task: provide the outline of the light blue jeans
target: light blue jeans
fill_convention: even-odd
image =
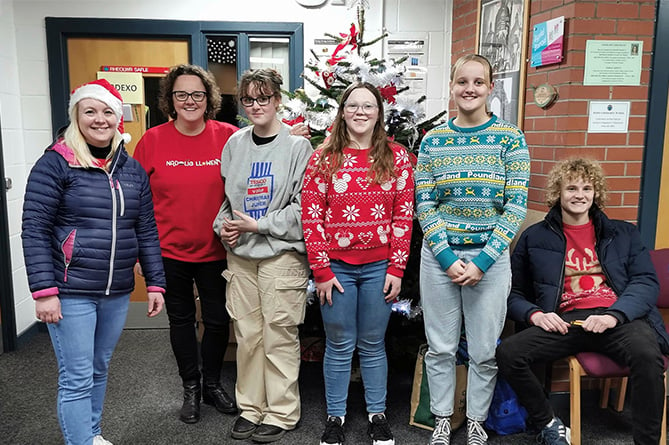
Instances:
[[[368,414],[385,412],[386,404],[388,367],[385,346],[385,334],[391,311],[391,304],[385,302],[383,290],[387,268],[387,260],[360,265],[353,265],[338,261],[332,261],[331,269],[344,289],[343,295],[333,287],[332,296],[332,307],[326,303],[320,307],[326,335],[326,346],[324,360],[324,372],[327,412],[328,416],[345,416],[353,352],[357,346]]]
[[[466,410],[468,418],[481,422],[486,420],[496,382],[497,366],[495,355],[497,341],[502,332],[506,315],[507,300],[511,284],[510,260],[508,250],[503,253],[484,275],[481,281],[474,286],[462,286],[452,283],[435,258],[431,249],[424,242],[421,254],[420,279],[420,288],[425,330],[429,347],[425,359],[430,395],[431,412],[438,416],[451,416],[453,412],[455,381],[455,357],[461,333],[461,325],[463,316],[470,360],[468,373]],[[466,263],[470,261],[480,253],[481,249],[453,249],[456,255]]]
[[[106,390],[108,370],[110,359],[124,327],[129,305],[129,295],[115,297],[60,297],[62,318],[58,323],[47,325],[58,364],[59,374],[58,383],[57,410],[59,421],[66,445],[91,445],[95,435],[101,434],[100,424]]]

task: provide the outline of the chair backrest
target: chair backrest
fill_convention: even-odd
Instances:
[[[660,285],[660,290],[658,298],[657,305],[660,308],[669,308],[669,248],[650,250],[651,259],[655,268]]]

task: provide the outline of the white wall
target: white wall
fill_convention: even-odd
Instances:
[[[347,31],[351,23],[357,21],[355,8],[349,8],[353,0],[345,0],[345,5],[331,5],[329,0],[321,7],[306,9],[293,0],[144,0],[138,1],[116,0],[0,0],[0,111],[6,175],[12,178],[15,187],[8,194],[8,209],[17,329],[19,335],[34,323],[33,303],[28,289],[20,242],[20,224],[22,200],[26,177],[32,165],[51,141],[51,125],[45,28],[45,17],[76,17],[235,21],[304,22],[305,62],[310,56],[309,50],[316,38],[322,38],[326,32],[334,34]],[[427,113],[430,117],[447,107],[447,74],[450,57],[450,31],[452,0],[367,0],[370,6],[365,15],[366,23],[365,40],[370,40],[381,34],[384,29],[390,32],[427,32],[429,36]],[[375,55],[380,55],[383,47],[380,43],[372,50]]]
[[[7,192],[7,203],[11,256],[11,267],[13,278],[16,312],[17,332],[21,332],[34,323],[33,303],[28,288],[22,254],[20,235],[22,199],[25,186],[25,153],[23,148],[26,144],[23,131],[31,124],[23,118],[22,113],[25,103],[21,93],[20,72],[18,68],[17,40],[21,37],[17,34],[15,26],[13,2],[8,0],[0,0],[0,71],[2,78],[0,82],[0,118],[2,126],[2,139],[5,175],[13,180],[13,188]],[[46,90],[46,83],[42,89]]]

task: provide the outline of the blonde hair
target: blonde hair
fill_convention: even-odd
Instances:
[[[460,57],[453,65],[450,72],[450,82],[452,83],[458,70],[465,64],[469,62],[478,62],[484,67],[484,79],[488,87],[492,89],[493,75],[493,71],[492,66],[486,57],[478,54],[468,54]],[[485,106],[485,110],[488,115],[492,115],[492,114],[488,107],[488,103],[486,100]]]
[[[78,124],[78,116],[79,102],[72,107],[69,115],[70,123],[67,127],[64,133],[64,141],[67,146],[73,150],[76,159],[80,165],[86,168],[91,168],[95,166],[95,159],[92,154]],[[111,159],[123,140],[123,138],[117,128],[111,142],[111,149],[106,159]]]
[[[367,176],[374,182],[380,184],[396,176],[394,168],[394,153],[390,147],[387,134],[384,127],[384,115],[383,98],[375,86],[366,82],[355,82],[347,87],[341,97],[336,117],[330,135],[321,146],[322,150],[318,169],[327,174],[332,174],[339,169],[343,161],[343,150],[351,143],[344,118],[344,108],[348,98],[355,89],[365,89],[371,92],[375,99],[378,110],[377,121],[372,132],[372,147],[368,156],[373,160]]]
[[[562,161],[554,166],[549,173],[546,188],[546,204],[551,208],[560,202],[561,188],[566,182],[581,180],[592,183],[594,190],[594,197],[593,202],[600,208],[604,208],[607,198],[608,190],[605,177],[604,172],[599,162],[586,158],[571,158]]]
[[[493,77],[493,72],[492,67],[490,63],[487,58],[481,55],[477,54],[468,54],[463,56],[462,56],[455,62],[451,68],[450,75],[450,79],[451,83],[454,80],[456,72],[466,63],[472,61],[480,63],[484,68],[485,80],[489,87],[492,83]]]

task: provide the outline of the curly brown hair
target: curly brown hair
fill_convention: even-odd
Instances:
[[[219,88],[212,73],[197,65],[181,64],[171,68],[167,74],[160,82],[159,103],[159,109],[165,116],[174,119],[178,117],[174,106],[173,97],[173,90],[174,84],[179,76],[186,75],[193,75],[199,77],[204,85],[207,96],[204,120],[213,119],[221,108],[221,96]]]
[[[604,208],[607,198],[607,194],[608,190],[604,172],[599,162],[592,159],[584,158],[571,158],[562,161],[555,165],[550,171],[548,176],[545,195],[546,203],[551,208],[560,203],[560,196],[562,187],[565,182],[570,182],[580,179],[592,183],[594,190],[594,204],[600,208]]]
[[[361,88],[367,89],[374,95],[378,109],[378,118],[373,130],[372,139],[372,148],[368,156],[373,160],[368,175],[373,182],[380,184],[396,176],[394,168],[394,155],[389,143],[387,134],[384,127],[384,115],[383,98],[375,86],[367,82],[355,82],[348,86],[341,97],[336,117],[330,135],[322,145],[322,151],[319,166],[320,170],[330,174],[338,170],[343,161],[343,150],[351,143],[347,129],[347,125],[344,119],[344,107],[348,98],[354,90]]]

